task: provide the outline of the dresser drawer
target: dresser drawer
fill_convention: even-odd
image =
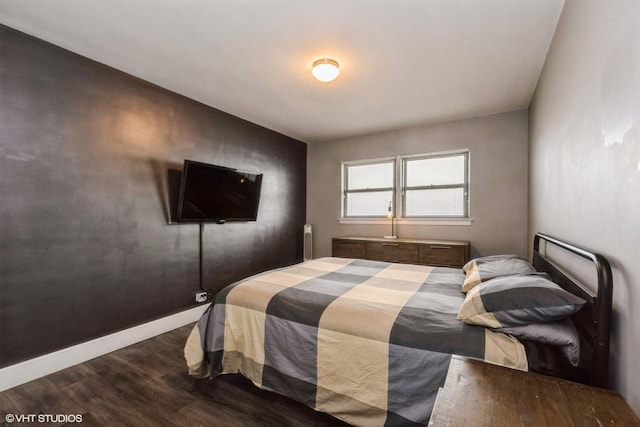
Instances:
[[[442,240],[408,239],[390,239],[370,237],[333,237],[332,242],[332,256],[402,263],[442,266],[461,268],[469,259],[470,242],[466,241]]]
[[[420,246],[419,264],[442,266],[457,268],[461,268],[466,262],[467,257],[466,252],[466,248],[463,246],[458,246],[442,244],[431,244]]]
[[[366,259],[366,243],[363,241],[343,240],[334,238],[332,241],[332,256],[335,257],[353,258]]]
[[[392,262],[409,263],[418,263],[419,257],[419,246],[415,244],[411,244],[392,242],[368,242],[366,245],[366,253],[367,259]]]

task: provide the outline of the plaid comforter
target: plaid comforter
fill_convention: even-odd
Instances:
[[[259,387],[277,392],[355,425],[423,425],[427,423],[439,388],[443,386],[452,354],[458,354],[520,369],[526,369],[527,363],[523,347],[515,338],[477,326],[467,325],[455,318],[465,296],[460,290],[464,277],[462,270],[339,258],[322,258],[254,276],[223,289],[197,324],[185,346],[185,355],[191,376],[212,377],[225,373],[241,373]]]

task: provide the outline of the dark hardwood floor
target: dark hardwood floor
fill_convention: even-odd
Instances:
[[[224,375],[212,381],[206,380],[195,381],[187,374],[182,348],[193,325],[189,325],[0,393],[0,421],[3,426],[52,425],[84,426],[332,426],[348,426],[337,419],[316,411],[285,397],[259,389],[239,375]],[[60,415],[82,414],[82,423],[42,423],[14,422],[10,424],[6,422],[6,414],[17,415],[45,414]]]

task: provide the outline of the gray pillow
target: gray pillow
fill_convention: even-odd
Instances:
[[[536,272],[535,268],[527,261],[515,255],[496,255],[492,256],[483,257],[472,260],[463,266],[466,277],[461,290],[465,293],[482,282],[498,277],[521,274],[528,274]]]
[[[586,303],[582,299],[564,290],[556,284],[543,277],[534,275],[510,276],[496,278],[480,284],[469,291],[458,314],[458,318],[466,323],[495,328],[500,328],[538,323],[552,322],[561,320],[578,311]]]
[[[557,322],[540,323],[494,329],[497,331],[508,334],[522,340],[533,341],[558,347],[559,350],[573,366],[578,366],[580,355],[580,342],[578,334],[574,325],[571,319],[567,318]]]

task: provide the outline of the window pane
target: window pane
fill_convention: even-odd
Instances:
[[[465,155],[454,155],[456,156],[439,157],[420,159],[407,159],[405,164],[406,168],[406,186],[410,187],[421,186],[457,184],[463,184],[465,177]]]
[[[393,160],[388,162],[382,163],[355,165],[347,165],[347,181],[349,190],[373,188],[393,188],[394,176]]]
[[[388,206],[393,197],[392,191],[382,191],[380,192],[353,193],[347,194],[345,216],[386,216],[387,214]]]
[[[465,200],[463,188],[450,188],[446,189],[412,190],[406,191],[405,202],[406,216],[465,216],[465,211],[464,206]]]

